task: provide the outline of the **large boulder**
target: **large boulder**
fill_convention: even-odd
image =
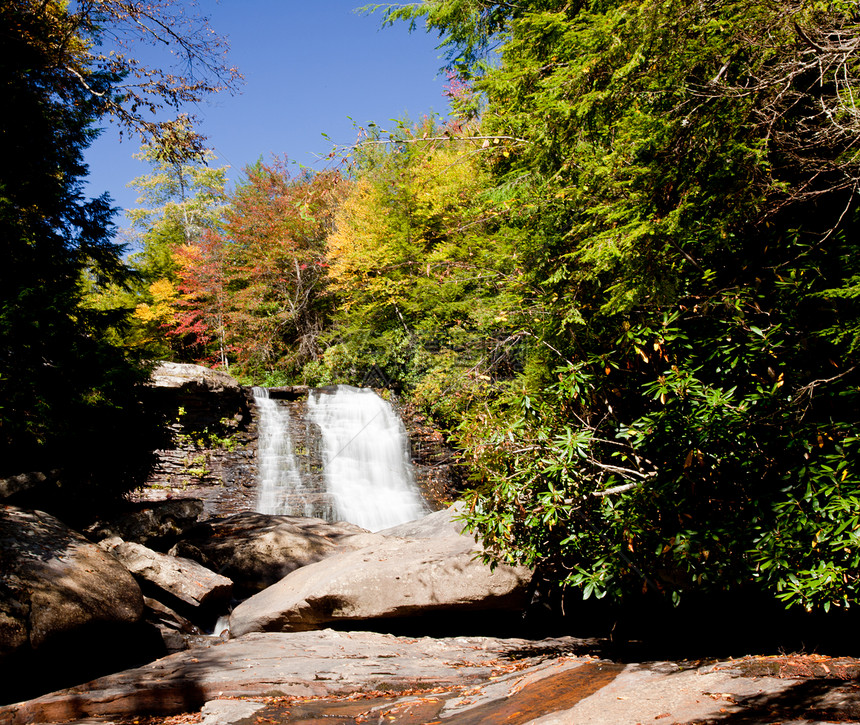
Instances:
[[[217,616],[225,611],[232,596],[233,583],[230,579],[213,572],[193,560],[168,555],[154,551],[138,543],[122,541],[118,536],[101,541],[100,546],[118,559],[137,579],[144,591],[165,604],[180,611],[205,626],[212,624]]]
[[[0,684],[0,697],[19,694],[31,685],[34,670],[43,678],[50,679],[61,673],[50,671],[54,664],[65,666],[72,656],[76,665],[68,674],[73,677],[88,672],[88,665],[105,668],[115,665],[124,666],[136,660],[125,658],[136,645],[131,641],[142,636],[140,626],[144,609],[141,590],[130,573],[115,559],[49,514],[3,505],[0,509],[0,661],[4,675]]]
[[[491,568],[480,559],[481,548],[472,536],[460,532],[456,508],[428,515],[423,521],[390,530],[366,547],[337,554],[293,572],[279,582],[240,604],[230,616],[231,636],[260,631],[299,631],[327,627],[377,628],[392,620],[418,619],[428,621],[450,620],[480,612],[497,611],[520,611],[525,603],[525,593],[531,578],[531,570],[501,565]],[[391,536],[392,532],[408,533],[411,537]]]
[[[172,554],[192,559],[212,570],[230,578],[238,588],[248,593],[257,592],[275,583],[294,570],[319,561],[346,547],[353,548],[364,545],[373,535],[354,525],[345,522],[329,523],[319,519],[245,512],[224,518],[212,519],[193,528],[170,550]]]
[[[99,521],[89,526],[84,532],[93,540],[98,541],[117,536],[125,541],[138,543],[160,550],[169,549],[184,532],[196,524],[204,509],[203,502],[198,499],[185,498],[152,502],[144,505],[139,504],[132,509],[107,520]]]
[[[241,390],[241,386],[232,376],[222,371],[215,370],[198,365],[172,362],[162,362],[151,372],[151,383],[154,387],[206,391],[217,394],[232,391]]]

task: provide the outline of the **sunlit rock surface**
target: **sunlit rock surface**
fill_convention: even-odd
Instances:
[[[402,533],[408,536],[381,536],[364,548],[332,555],[321,561],[296,570],[277,583],[239,605],[230,617],[230,631],[235,636],[255,631],[298,631],[332,626],[358,628],[366,625],[373,628],[375,621],[448,614],[453,615],[496,610],[521,611],[525,603],[525,594],[532,572],[524,568],[499,565],[492,569],[480,559],[481,548],[472,536],[460,532],[456,508],[429,515],[423,523],[406,524],[402,529],[393,529],[388,533]]]

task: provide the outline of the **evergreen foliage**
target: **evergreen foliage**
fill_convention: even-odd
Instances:
[[[106,331],[122,321],[82,303],[85,283],[100,287],[128,279],[120,258],[121,249],[112,241],[112,209],[107,195],[87,201],[80,190],[85,168],[81,154],[96,133],[91,126],[99,100],[67,72],[84,48],[63,3],[10,2],[0,5],[0,92],[5,110],[0,125],[0,235],[3,249],[0,271],[0,466],[5,474],[63,467],[71,479],[95,476],[95,448],[116,453],[99,463],[111,467],[115,481],[131,481],[138,461],[111,433],[134,406],[134,384],[143,376],[120,349],[109,343]],[[90,88],[106,94],[116,77],[96,72],[87,78]]]
[[[159,140],[164,152],[183,160],[200,149],[200,135],[188,132],[187,122],[147,118],[145,114],[199,100],[208,92],[235,87],[239,75],[217,59],[225,44],[198,19],[170,0],[154,3],[139,0],[73,4],[55,0],[10,0],[0,4],[0,98],[4,109],[0,132],[0,475],[59,469],[60,490],[38,494],[40,508],[84,510],[105,493],[118,494],[137,484],[148,463],[148,426],[138,407],[138,386],[148,375],[121,344],[127,335],[128,309],[113,302],[135,280],[121,259],[122,247],[115,242],[110,197],[85,198],[81,186],[87,171],[82,154],[97,133],[96,120],[111,116],[125,128]],[[182,50],[188,72],[149,67],[129,53],[136,40]],[[108,37],[114,48],[102,47]],[[205,72],[193,70],[202,61]]]
[[[857,237],[857,20],[850,2],[596,2],[427,0],[390,11],[389,20],[421,18],[442,34],[451,65],[483,95],[482,134],[502,139],[482,155],[496,202],[505,205],[521,275],[509,289],[520,301],[513,329],[537,341],[529,349],[519,394],[472,412],[459,431],[476,473],[469,520],[501,559],[535,564],[548,579],[591,596],[625,600],[645,592],[676,603],[685,594],[747,589],[810,609],[851,605],[860,593],[860,474],[858,470]]]

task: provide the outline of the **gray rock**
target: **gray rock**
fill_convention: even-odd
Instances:
[[[449,507],[435,512],[416,520],[408,522],[377,532],[380,535],[412,539],[438,538],[444,536],[458,536],[464,532],[464,523],[460,518],[465,511],[465,505],[461,503],[456,503]]]
[[[243,427],[249,419],[248,399],[245,391],[236,380],[226,373],[201,366],[181,363],[162,362],[151,373],[150,385],[143,391],[144,403],[153,411],[158,411],[173,421],[172,428],[177,432],[192,433],[220,427],[224,421],[231,421],[234,426]]]
[[[245,722],[252,723],[251,717],[260,710],[266,707],[265,703],[242,700],[213,700],[206,703],[201,710],[201,725],[239,725]]]
[[[237,587],[249,592],[259,591],[278,581],[293,570],[321,560],[345,547],[354,548],[365,545],[369,534],[359,527],[345,522],[329,523],[320,519],[272,515],[247,512],[225,518],[210,520],[190,530],[171,550],[172,554],[189,558],[230,578]]]
[[[189,620],[157,600],[149,597],[144,597],[144,602],[146,609],[145,615],[147,619],[157,626],[170,630],[187,634],[200,635],[205,633]]]
[[[204,389],[213,393],[220,393],[231,390],[240,390],[241,386],[233,377],[226,373],[201,366],[192,364],[169,362],[161,362],[153,371],[151,375],[151,385],[155,387],[179,389],[188,388]]]
[[[438,639],[424,638],[404,638],[369,632],[338,632],[329,631],[254,634],[213,647],[177,653],[142,667],[110,675],[72,689],[57,692],[0,709],[0,725],[16,725],[77,720],[95,716],[113,717],[142,714],[167,714],[197,710],[210,700],[240,697],[281,696],[327,697],[379,690],[393,691],[443,687],[462,695],[462,687],[473,687],[511,669],[518,680],[527,665],[538,664],[547,658],[575,651],[583,642],[567,638],[539,644],[529,640],[468,637]],[[571,661],[568,666],[575,667],[579,662]]]
[[[431,524],[420,529],[426,533],[432,529],[437,535],[411,539],[383,535],[376,543],[355,551],[341,553],[294,571],[279,582],[240,604],[230,616],[230,633],[235,636],[261,631],[298,631],[322,628],[328,625],[353,626],[372,620],[386,620],[431,614],[472,612],[487,610],[520,610],[524,604],[525,590],[532,577],[528,569],[499,565],[492,569],[480,560],[480,548],[471,536],[459,534],[451,522],[457,510],[430,514]]]
[[[171,545],[187,530],[196,524],[204,509],[203,502],[197,499],[171,499],[158,502],[153,502],[108,521],[100,521],[87,528],[85,532],[89,537],[97,541],[117,536],[126,541],[142,544],[156,548],[165,542],[169,542],[167,548]]]
[[[56,638],[96,624],[134,624],[142,619],[143,601],[140,589],[130,573],[112,557],[47,513],[0,506],[0,658],[23,648],[39,649]]]
[[[232,580],[211,571],[192,560],[171,556],[154,551],[134,542],[125,542],[116,537],[102,541],[99,545],[119,560],[125,568],[137,577],[191,607],[205,607],[209,609],[227,604],[232,596]]]

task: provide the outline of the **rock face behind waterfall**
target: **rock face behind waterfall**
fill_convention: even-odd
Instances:
[[[215,516],[252,508],[255,499],[256,475],[254,452],[256,433],[250,407],[250,393],[228,374],[197,365],[174,363],[160,363],[153,371],[150,384],[144,392],[143,399],[146,406],[165,420],[164,437],[155,453],[155,465],[143,489],[133,496],[140,503],[150,503],[177,496],[201,499],[206,516]]]
[[[259,489],[257,508],[261,513],[322,518],[329,521],[347,521],[373,531],[418,518],[431,510],[422,497],[414,478],[407,431],[392,405],[372,390],[340,385],[307,391],[301,400],[283,400],[278,392],[256,387],[254,393],[258,422],[258,467]]]
[[[434,618],[437,625],[449,618],[448,624],[456,627],[456,617],[491,611],[520,611],[525,603],[525,592],[531,578],[530,570],[500,565],[492,570],[479,559],[480,547],[472,537],[461,532],[454,518],[458,510],[454,508],[429,515],[421,520],[380,533],[371,544],[360,549],[336,554],[297,570],[237,607],[229,618],[232,636],[258,631],[301,631],[333,626],[340,628],[385,628],[387,624],[419,617],[427,622]]]
[[[308,398],[308,417],[320,430],[326,489],[334,499],[335,517],[375,531],[418,518],[430,512],[416,487],[410,459],[409,443],[405,427],[391,405],[372,390],[340,385],[314,390]]]

